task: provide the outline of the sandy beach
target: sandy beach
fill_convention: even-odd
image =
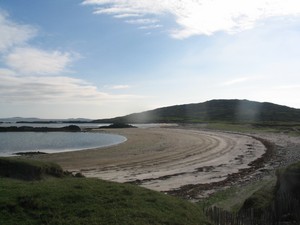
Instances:
[[[88,177],[94,177],[117,182],[130,182],[135,183],[147,188],[162,192],[176,190],[185,185],[205,184],[225,180],[229,174],[237,173],[238,171],[249,167],[248,164],[261,157],[266,152],[266,147],[258,140],[250,136],[246,135],[213,131],[206,131],[185,129],[165,128],[151,128],[143,129],[138,128],[132,129],[95,130],[92,132],[101,132],[119,134],[125,136],[128,140],[121,144],[114,146],[95,149],[44,155],[36,156],[41,159],[55,162],[62,166],[64,169],[73,172],[79,172]]]

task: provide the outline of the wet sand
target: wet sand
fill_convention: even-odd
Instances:
[[[152,128],[142,129],[139,128],[135,129],[126,129],[96,130],[93,132],[101,132],[119,134],[125,136],[128,140],[121,144],[114,146],[95,149],[36,156],[37,158],[58,163],[66,170],[73,172],[79,172],[88,177],[94,177],[117,182],[132,182],[153,190],[162,191],[168,191],[177,190],[186,185],[207,184],[224,180],[231,174],[236,173],[242,169],[249,168],[249,164],[259,158],[265,153],[266,149],[265,145],[258,140],[247,135],[219,132],[183,129],[165,128]]]

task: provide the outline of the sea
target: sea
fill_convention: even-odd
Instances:
[[[127,140],[124,136],[112,134],[89,132],[0,132],[0,156],[11,156],[21,152],[35,152],[56,153],[60,152],[81,150],[105,147],[119,144]],[[57,128],[72,125],[76,125],[82,128],[96,128],[109,125],[110,124],[104,124],[82,123],[78,124],[74,123],[70,124],[64,123],[51,123],[47,124],[43,123],[0,123],[0,126],[4,127],[15,126],[20,127],[20,126],[43,127],[53,127]],[[137,127],[142,128],[157,127],[162,124],[138,124]]]

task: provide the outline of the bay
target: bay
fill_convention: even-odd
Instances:
[[[71,151],[95,148],[109,146],[119,144],[127,140],[125,137],[118,135],[102,133],[88,132],[2,132],[0,135],[0,156],[9,156],[15,154],[13,153],[22,152],[37,151],[49,153],[54,153],[67,151]]]

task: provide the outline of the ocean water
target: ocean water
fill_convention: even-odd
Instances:
[[[25,123],[7,122],[3,122],[5,123],[0,123],[0,127],[7,127],[14,126],[19,127],[23,126],[38,127],[42,127],[59,128],[71,125],[75,125],[81,127],[82,129],[87,128],[97,128],[103,126],[107,126],[111,124],[107,123],[47,123]],[[151,128],[155,127],[166,126],[166,124],[156,123],[152,123],[148,124],[130,124],[139,128]],[[173,124],[169,124],[167,125],[171,125]]]
[[[58,128],[65,127],[67,126],[74,125],[78,126],[82,128],[97,128],[101,126],[106,126],[111,124],[105,123],[107,124],[93,123],[24,123],[8,122],[10,123],[4,122],[6,123],[0,123],[0,127],[7,127],[14,126],[19,127],[24,126],[37,127],[41,127]]]
[[[81,132],[0,132],[0,156],[8,156],[18,152],[39,151],[49,153],[54,153],[66,151],[72,151],[85,149],[89,149],[108,146],[115,145],[123,142],[127,140],[125,137],[119,135],[107,134],[103,133]]]

